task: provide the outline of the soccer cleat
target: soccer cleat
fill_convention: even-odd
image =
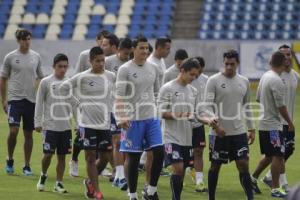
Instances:
[[[147,189],[146,191],[144,191],[142,198],[144,200],[159,200],[157,192],[156,192],[152,195],[148,195]]]
[[[260,180],[269,187],[272,188],[272,180],[268,179],[266,176]]]
[[[127,190],[128,186],[127,180],[124,178],[120,180],[119,179],[117,187],[121,188],[120,189],[124,191]]]
[[[6,169],[5,169],[7,174],[13,174],[14,173],[14,169],[13,164],[14,166],[14,160],[12,159],[10,160],[6,160]]]
[[[37,190],[40,191],[40,192],[45,190],[45,184],[47,177],[46,175],[41,175],[39,180],[37,184]]]
[[[288,185],[289,184],[285,184],[281,186],[282,190],[286,192],[287,194],[290,190],[290,189]]]
[[[67,190],[66,190],[61,182],[57,182],[54,187],[54,191],[60,193],[67,193]]]
[[[272,189],[271,192],[271,196],[277,198],[284,198],[288,195],[287,194],[284,190],[280,188],[275,188],[277,189]]]
[[[130,198],[130,200],[139,200],[136,198]]]
[[[100,192],[95,192],[94,195],[95,200],[103,200],[104,199],[103,196],[102,192],[98,191]]]
[[[79,176],[79,172],[78,161],[76,161],[70,160],[69,165],[69,172],[70,176],[77,177]]]
[[[207,192],[208,191],[207,188],[206,188],[204,183],[202,182],[198,184],[196,184],[195,189],[196,192]]]
[[[33,174],[33,172],[32,172],[30,167],[28,166],[24,166],[23,169],[23,174],[26,176],[32,176]]]
[[[119,179],[114,179],[113,183],[112,181],[112,186],[114,187],[118,187],[119,183]]]
[[[261,190],[259,188],[257,183],[257,179],[251,176],[251,180],[252,190],[257,194],[261,194]]]
[[[84,193],[86,198],[89,199],[94,199],[94,189],[90,181],[91,180],[85,179],[84,179],[83,183],[85,186],[85,193]]]

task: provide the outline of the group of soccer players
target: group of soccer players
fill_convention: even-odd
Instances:
[[[56,180],[54,191],[61,193],[67,193],[63,181],[66,154],[73,153],[70,162],[70,176],[79,176],[78,167],[78,156],[82,149],[85,154],[87,177],[84,181],[86,197],[99,200],[104,198],[98,182],[98,175],[104,171],[109,162],[113,169],[113,186],[122,190],[127,190],[130,200],[138,200],[137,187],[138,171],[143,152],[146,174],[142,197],[146,200],[159,200],[157,186],[163,167],[171,166],[170,185],[173,200],[180,200],[186,168],[190,167],[194,173],[195,188],[196,192],[208,192],[209,200],[214,200],[221,165],[234,160],[238,169],[240,182],[248,200],[254,199],[253,192],[261,193],[257,184],[257,180],[262,171],[271,164],[270,170],[262,180],[271,187],[271,196],[285,198],[289,189],[284,164],[293,153],[295,132],[293,117],[295,99],[299,76],[291,67],[292,53],[290,46],[283,45],[270,57],[270,70],[262,76],[257,91],[257,101],[262,109],[259,121],[259,139],[261,152],[264,156],[251,176],[249,170],[249,147],[255,140],[254,118],[251,109],[249,80],[236,72],[239,65],[239,53],[233,49],[223,53],[223,65],[218,73],[209,77],[202,73],[206,63],[202,57],[190,58],[184,49],[177,49],[175,55],[175,63],[167,69],[164,59],[169,55],[172,41],[168,37],[156,38],[153,53],[146,37],[140,36],[132,40],[128,38],[119,39],[113,34],[103,30],[98,34],[96,40],[97,45],[80,53],[74,75],[70,78],[65,75],[70,64],[66,54],[58,53],[53,60],[53,73],[45,77],[42,71],[40,55],[30,48],[32,34],[28,30],[20,29],[15,32],[19,48],[6,55],[1,70],[0,86],[3,108],[7,115],[9,127],[7,146],[8,152],[6,170],[8,174],[14,174],[14,162],[13,155],[20,124],[22,117],[24,137],[24,162],[23,173],[28,176],[32,175],[30,160],[33,145],[32,130],[43,133],[43,156],[41,164],[41,174],[37,184],[37,191],[44,191],[47,178],[47,173],[53,154],[57,153]],[[210,126],[209,143],[209,156],[211,163],[208,173],[208,190],[204,184],[203,165],[203,151],[206,145],[204,124]],[[72,143],[72,128],[71,119],[73,115],[75,119],[75,139]],[[36,79],[41,79],[36,93]]]

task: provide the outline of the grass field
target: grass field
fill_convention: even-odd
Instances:
[[[6,140],[8,132],[8,126],[6,121],[6,117],[1,108],[0,115],[0,200],[48,200],[53,199],[57,200],[70,199],[84,199],[83,192],[83,186],[82,181],[85,176],[85,164],[83,154],[80,155],[80,173],[81,177],[77,178],[73,178],[68,175],[68,164],[67,164],[64,182],[69,194],[59,194],[52,192],[55,180],[55,171],[56,159],[54,158],[48,172],[48,178],[45,192],[36,192],[36,185],[40,172],[40,165],[42,154],[41,135],[34,132],[34,150],[33,150],[31,166],[35,175],[31,177],[26,177],[22,175],[23,156],[23,133],[20,131],[17,146],[15,152],[15,174],[10,176],[5,174],[6,146]],[[223,165],[219,178],[217,190],[217,199],[222,200],[238,200],[245,199],[244,193],[240,185],[237,171],[234,162],[227,165]],[[290,185],[294,185],[300,181],[299,164],[300,149],[296,145],[296,152],[287,164],[286,168]],[[110,182],[105,178],[100,178],[100,185],[106,200],[119,200],[128,199],[126,193],[112,187]],[[195,193],[193,184],[190,177],[186,176],[184,189],[182,195],[182,199],[193,200],[201,200],[208,199],[208,194],[203,194]],[[161,200],[171,199],[171,191],[168,177],[160,177],[158,189]],[[250,148],[250,170],[253,171],[257,164],[260,158],[259,144],[257,136],[256,142]],[[298,91],[296,102],[295,122],[296,132],[300,129],[300,95]],[[270,190],[263,184],[259,183],[263,193],[262,195],[257,195],[255,199],[265,200],[270,199]],[[208,159],[208,151],[206,147],[205,152],[205,179],[207,182],[207,172],[209,164]],[[140,193],[143,185],[144,175],[142,172],[140,176],[138,192]],[[300,137],[296,136],[296,144],[299,144]],[[67,163],[71,157],[68,155]]]

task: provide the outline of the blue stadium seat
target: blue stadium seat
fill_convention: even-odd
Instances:
[[[76,14],[66,14],[64,17],[64,23],[67,24],[74,24],[76,21],[76,16],[77,18]]]
[[[101,15],[92,15],[90,18],[90,24],[102,24],[103,18]]]

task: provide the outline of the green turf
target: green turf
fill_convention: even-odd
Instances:
[[[39,133],[34,133],[34,147],[31,165],[35,175],[31,177],[26,177],[22,175],[21,171],[23,163],[23,152],[22,148],[23,142],[23,133],[20,131],[17,146],[15,152],[15,175],[6,175],[5,171],[6,147],[6,141],[8,130],[5,116],[1,109],[0,118],[0,193],[0,200],[48,200],[53,199],[57,200],[68,199],[84,199],[83,192],[83,186],[82,181],[86,174],[85,169],[83,154],[80,155],[80,173],[81,177],[77,178],[72,178],[68,176],[68,164],[67,164],[64,183],[69,192],[68,194],[59,194],[52,192],[55,180],[55,167],[56,161],[55,156],[49,169],[45,192],[36,192],[36,185],[40,171],[40,164],[42,155],[41,136]],[[230,200],[234,199],[238,200],[246,198],[240,185],[237,171],[234,162],[223,166],[219,177],[219,181],[217,189],[217,199],[224,200]],[[294,185],[300,180],[299,165],[299,155],[300,151],[297,147],[294,155],[287,164],[286,168],[290,185]],[[115,188],[111,188],[111,184],[106,178],[100,178],[100,185],[106,199],[111,200],[119,200],[128,199],[125,192],[122,192]],[[182,199],[195,200],[208,199],[208,194],[203,194],[195,193],[193,184],[189,176],[186,176],[185,182],[186,182],[182,195]],[[161,200],[171,199],[171,194],[169,178],[165,177],[160,177],[158,189]],[[250,147],[250,170],[253,171],[257,164],[260,158],[258,136],[255,143]],[[295,121],[296,129],[300,128],[300,95],[298,91],[296,103]],[[270,199],[270,191],[264,184],[258,183],[263,193],[262,195],[256,195],[255,198],[263,200]],[[208,152],[206,147],[205,152],[205,179],[207,182],[208,156]],[[140,194],[143,184],[144,174],[141,172],[138,191]],[[296,143],[299,144],[299,137],[296,135]],[[69,161],[70,157],[69,155],[66,160]]]

